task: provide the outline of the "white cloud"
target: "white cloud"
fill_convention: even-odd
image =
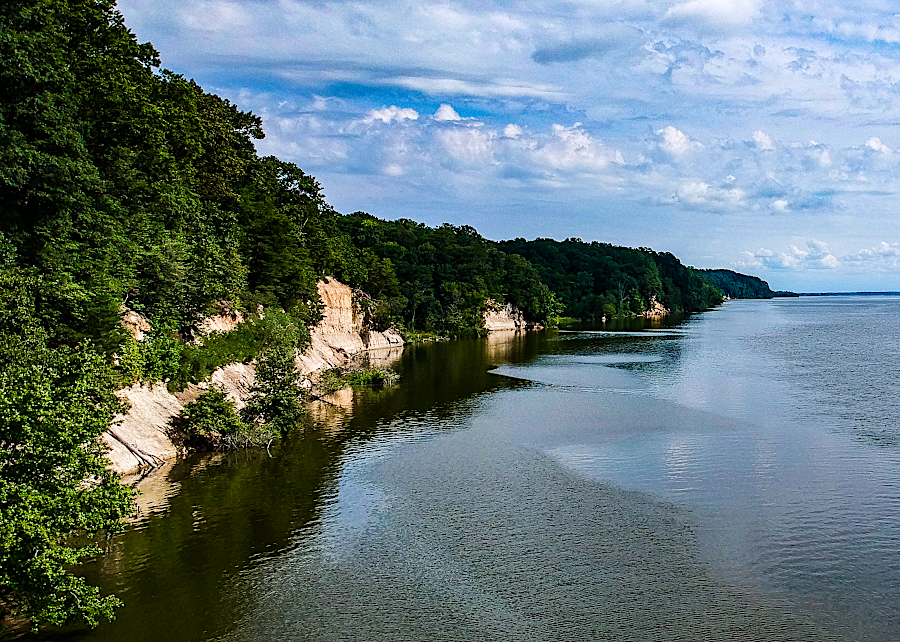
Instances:
[[[765,151],[771,151],[775,150],[775,145],[773,140],[770,135],[763,131],[757,129],[752,135],[756,148]]]
[[[492,98],[543,98],[551,100],[565,99],[565,95],[557,86],[539,83],[532,84],[514,80],[499,80],[491,82],[480,82],[464,80],[453,78],[437,78],[413,76],[402,76],[384,80],[385,84],[409,89],[433,95],[456,95]]]
[[[895,272],[900,270],[900,244],[882,241],[871,248],[865,248],[842,257],[842,261],[867,272],[872,271]]]
[[[418,112],[410,108],[399,108],[394,105],[377,110],[371,110],[363,120],[364,123],[369,124],[379,121],[388,124],[395,122],[402,122],[405,120],[417,120],[419,116]]]
[[[671,125],[656,131],[657,135],[662,137],[662,141],[660,144],[663,150],[673,156],[681,156],[691,149],[703,147],[700,143],[692,140],[683,132]]]
[[[441,104],[433,117],[435,121],[459,121],[463,119],[460,116],[450,104]]]
[[[889,154],[893,151],[877,137],[872,137],[866,141],[866,146],[875,151],[884,154]]]
[[[540,164],[554,170],[574,170],[595,173],[606,168],[612,163],[623,164],[624,160],[620,152],[605,146],[582,129],[580,122],[571,127],[567,127],[557,124],[552,125],[553,139],[533,152],[533,159]]]
[[[511,139],[515,139],[521,137],[524,133],[521,127],[515,124],[510,123],[504,128],[503,133],[505,137]]]
[[[764,268],[779,270],[834,269],[839,268],[842,262],[829,251],[826,243],[812,239],[806,242],[807,249],[803,250],[791,244],[786,252],[775,252],[766,248],[762,248],[754,252],[743,252],[741,260],[736,263],[736,267],[753,269]]]
[[[701,181],[688,181],[679,185],[676,192],[677,202],[684,203],[689,205],[722,208],[729,208],[746,205],[746,193],[740,188],[720,188]]]
[[[437,131],[436,137],[444,151],[457,160],[469,162],[483,162],[491,159],[493,133],[488,131],[470,128],[453,128]]]

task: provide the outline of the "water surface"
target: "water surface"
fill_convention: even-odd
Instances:
[[[316,411],[320,430],[285,441],[272,451],[189,457],[153,481],[154,505],[131,531],[115,538],[90,575],[126,600],[117,621],[91,632],[76,629],[60,635],[78,640],[622,640],[894,640],[900,627],[900,407],[895,383],[900,364],[900,299],[889,297],[734,301],[677,325],[625,332],[583,331],[502,336],[408,348],[397,365],[403,379],[394,389],[363,392]]]

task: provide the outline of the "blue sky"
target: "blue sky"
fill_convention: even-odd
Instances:
[[[342,212],[365,210],[379,217],[473,225],[487,238],[577,237],[672,252],[696,267],[726,267],[761,276],[781,290],[900,290],[900,7],[889,2],[790,0],[545,0],[454,2],[279,0],[120,0],[119,7],[139,39],[155,43],[164,64],[263,117],[267,136],[257,149],[296,163],[319,180],[329,202]]]

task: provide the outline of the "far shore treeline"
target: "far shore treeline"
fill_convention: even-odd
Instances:
[[[479,335],[488,300],[516,305],[533,323],[552,324],[561,315],[586,319],[639,314],[657,302],[674,312],[694,312],[719,304],[724,298],[773,294],[758,278],[689,269],[671,254],[572,239],[490,242],[469,226],[430,227],[408,220],[387,221],[362,213],[342,215],[328,205],[316,180],[291,163],[257,155],[253,141],[263,138],[262,119],[161,66],[153,46],[138,43],[111,0],[4,0],[0,5],[0,614],[58,625],[81,621],[91,625],[112,615],[118,599],[87,585],[72,570],[80,560],[99,553],[94,535],[119,528],[132,506],[131,493],[108,468],[99,437],[123,407],[114,392],[132,383],[165,381],[176,388],[206,378],[214,369],[229,362],[257,360],[264,400],[240,418],[215,391],[183,418],[221,432],[259,422],[269,427],[293,425],[284,414],[298,412],[291,364],[294,351],[303,347],[322,312],[315,282],[329,274],[364,293],[359,299],[373,325],[445,336]],[[231,333],[192,341],[199,318],[225,310],[242,310],[250,320]],[[142,314],[153,325],[145,342],[137,343],[119,323],[126,308]]]

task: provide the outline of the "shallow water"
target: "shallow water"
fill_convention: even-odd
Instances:
[[[587,331],[500,336],[407,349],[398,365],[402,383],[393,389],[365,392],[317,414],[322,430],[284,442],[272,452],[184,459],[154,481],[153,506],[132,530],[116,538],[89,576],[116,591],[126,602],[117,621],[91,632],[76,629],[47,637],[93,640],[594,640],[598,639],[895,640],[900,624],[900,403],[895,382],[900,363],[900,298],[865,297],[733,302],[673,327],[618,333]]]

